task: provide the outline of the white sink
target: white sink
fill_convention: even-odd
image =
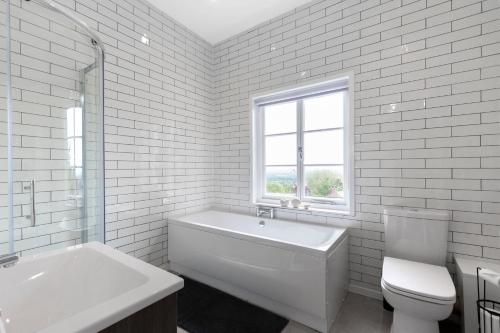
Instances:
[[[97,242],[75,246],[31,256],[23,257],[15,266],[0,269],[0,333],[8,333],[41,332],[46,333],[97,332],[181,289],[183,285],[182,279],[170,273],[115,250],[108,246]]]

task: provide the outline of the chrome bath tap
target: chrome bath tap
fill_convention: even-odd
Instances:
[[[4,255],[0,256],[0,266],[5,268],[14,265],[19,259],[19,257],[17,255],[13,254],[6,254],[8,255]]]
[[[258,206],[256,210],[256,216],[260,218],[266,216],[271,219],[274,219],[274,208],[270,207]]]

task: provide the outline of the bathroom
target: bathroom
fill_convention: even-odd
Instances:
[[[257,332],[268,333],[359,332],[409,333],[466,332],[500,333],[500,222],[500,0],[190,0],[0,0],[0,332]],[[478,319],[478,311],[492,321]]]

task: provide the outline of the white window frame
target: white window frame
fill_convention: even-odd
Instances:
[[[294,100],[298,100],[297,105],[297,115],[299,124],[303,124],[302,113],[302,99],[316,95],[325,94],[331,92],[346,90],[345,99],[343,132],[344,140],[344,199],[322,199],[305,196],[305,188],[303,184],[303,165],[301,152],[297,150],[297,172],[298,198],[311,205],[311,210],[316,210],[344,214],[354,214],[354,74],[350,72],[313,82],[302,84],[254,95],[250,98],[252,130],[252,203],[256,205],[264,205],[279,206],[279,199],[287,196],[279,195],[265,195],[264,159],[265,147],[263,140],[265,136],[263,132],[264,126],[263,105]],[[304,131],[297,131],[297,147],[302,147]],[[301,130],[304,126],[298,126]]]

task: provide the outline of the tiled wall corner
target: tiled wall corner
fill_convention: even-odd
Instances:
[[[386,205],[449,210],[452,214],[449,238],[449,263],[452,271],[452,254],[458,254],[500,260],[500,72],[500,5],[499,1],[413,0],[322,0],[299,8],[215,46],[218,131],[215,162],[215,173],[217,178],[216,203],[219,208],[250,213],[253,209],[250,204],[250,151],[249,96],[256,92],[269,90],[348,71],[355,72],[355,133],[356,215],[352,217],[330,215],[278,212],[282,217],[351,227],[350,262],[351,281],[353,285],[379,290],[384,243],[381,209]]]
[[[170,214],[180,214],[209,207],[212,203],[214,182],[213,169],[213,150],[215,135],[214,118],[215,102],[213,86],[213,47],[157,9],[147,5],[145,1],[85,0],[62,0],[58,2],[73,11],[99,35],[105,44],[105,134],[106,240],[109,245],[159,266],[166,264],[167,219]],[[51,104],[46,103],[65,81],[64,75],[56,72],[54,64],[72,64],[75,53],[62,54],[57,46],[63,39],[66,44],[85,44],[54,30],[61,19],[58,14],[49,11],[38,14],[31,3],[20,0],[12,0],[13,65],[14,69],[15,103],[34,103],[31,108],[38,108],[36,98],[29,99],[38,86],[45,88],[37,96],[40,106]],[[25,228],[16,233],[17,250],[21,251],[21,243],[31,250],[75,244],[79,239],[62,239],[59,234],[41,225],[34,228]],[[29,156],[20,156],[15,165],[22,171],[28,161],[47,172],[47,191],[57,190],[58,184],[50,173],[56,162],[51,156],[38,154],[37,160],[22,160]],[[27,108],[16,126],[39,125],[49,133],[54,130],[64,131],[64,125],[58,126],[56,120],[65,123],[64,119],[49,116],[33,118]],[[30,139],[37,144],[28,147],[53,148],[54,142],[42,137],[35,138],[28,133],[16,132],[15,152],[25,149],[27,154],[34,152],[23,146]],[[141,42],[143,35],[149,39],[148,45]],[[2,19],[4,19],[4,2],[2,1]]]

